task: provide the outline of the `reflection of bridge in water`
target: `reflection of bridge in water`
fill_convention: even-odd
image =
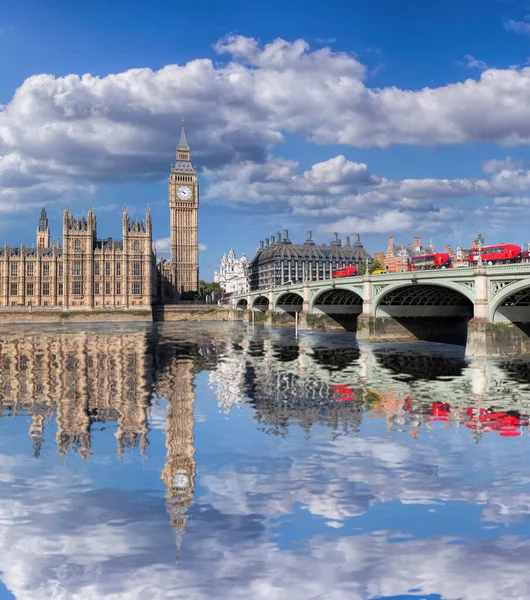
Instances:
[[[399,346],[399,352],[392,346],[369,347],[364,345],[358,347],[342,335],[334,337],[327,333],[325,339],[314,334],[302,334],[298,342],[292,336],[261,329],[237,346],[231,348],[210,376],[210,383],[216,389],[220,405],[227,410],[247,399],[252,399],[258,420],[271,428],[270,432],[285,433],[287,425],[298,424],[308,430],[313,424],[326,425],[337,431],[357,431],[366,411],[387,415],[405,414],[405,403],[412,398],[421,399],[422,403],[446,403],[463,409],[493,405],[498,408],[530,413],[528,396],[530,369],[527,363],[488,361],[481,359],[467,359],[443,345],[425,347],[414,345]]]

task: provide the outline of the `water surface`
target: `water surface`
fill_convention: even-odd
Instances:
[[[530,410],[530,367],[527,361],[465,361],[460,347],[425,343],[358,346],[351,334],[304,334],[224,323],[208,325],[185,324],[0,328],[0,579],[0,598],[39,599],[331,599],[374,599],[481,600],[530,597],[527,573],[530,554],[530,475],[528,425]]]

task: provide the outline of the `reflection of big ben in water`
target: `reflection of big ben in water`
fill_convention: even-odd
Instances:
[[[193,502],[193,494],[195,473],[194,446],[194,424],[193,413],[195,398],[193,383],[193,360],[189,358],[177,358],[171,365],[168,370],[163,387],[158,393],[167,399],[166,436],[166,461],[161,475],[166,487],[166,506],[177,537],[177,547],[179,551],[188,517],[188,511]]]

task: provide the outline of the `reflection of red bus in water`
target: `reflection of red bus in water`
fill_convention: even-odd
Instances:
[[[348,266],[346,267],[340,268],[333,271],[333,278],[348,277],[356,276],[357,274],[357,268],[354,266]]]
[[[331,388],[332,397],[338,402],[346,402],[355,400],[355,395],[352,389],[344,384],[333,384]]]
[[[465,412],[466,417],[463,421],[468,429],[474,432],[488,433],[495,432],[504,437],[517,437],[522,435],[522,428],[529,425],[529,416],[514,410],[504,411],[493,408],[468,408]],[[423,415],[426,422],[439,421],[446,422],[457,418],[461,423],[462,409],[452,407],[447,403],[435,401],[427,401],[420,398],[416,399],[410,396],[405,398],[404,410],[408,412]],[[453,419],[451,417],[453,411]]]
[[[514,410],[510,411],[497,411],[494,409],[480,409],[468,408],[467,415],[471,418],[465,426],[474,431],[480,431],[484,433],[495,431],[502,437],[516,437],[521,435],[521,427],[528,424],[528,417]]]
[[[446,253],[436,253],[432,254],[429,254],[413,256],[409,259],[409,271],[448,268],[452,268],[452,264],[451,257]]]
[[[500,244],[495,246],[484,246],[480,248],[480,254],[483,262],[486,263],[498,264],[515,263],[521,262],[522,255],[522,251],[520,246],[512,244]],[[473,265],[477,263],[479,254],[479,248],[471,248],[467,260],[469,265]]]
[[[431,402],[427,402],[415,400],[411,397],[407,397],[404,407],[406,411],[411,412],[425,414],[427,421],[446,421],[450,419],[451,415],[451,407],[449,404],[436,401]]]

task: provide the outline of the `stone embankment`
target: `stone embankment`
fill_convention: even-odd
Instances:
[[[33,308],[35,309],[23,308],[8,307],[0,309],[0,325],[5,324],[30,323],[74,323],[105,322],[129,322],[133,321],[146,322],[152,321],[152,311],[149,309],[123,310],[91,310],[90,311],[68,310],[57,308],[48,309],[44,308]]]
[[[243,319],[243,315],[241,311],[237,311],[231,308],[223,307],[218,307],[214,305],[171,305],[157,306],[153,307],[153,321],[195,321],[199,322],[206,321],[234,321]]]
[[[95,309],[85,311],[55,307],[41,307],[37,308],[29,307],[6,307],[0,309],[0,324],[35,323],[57,323],[126,322],[179,321],[229,321],[242,320],[242,315],[240,311],[236,311],[230,308],[220,308],[210,305],[169,305],[167,306],[156,306],[152,308],[124,309],[111,309],[107,310]]]

